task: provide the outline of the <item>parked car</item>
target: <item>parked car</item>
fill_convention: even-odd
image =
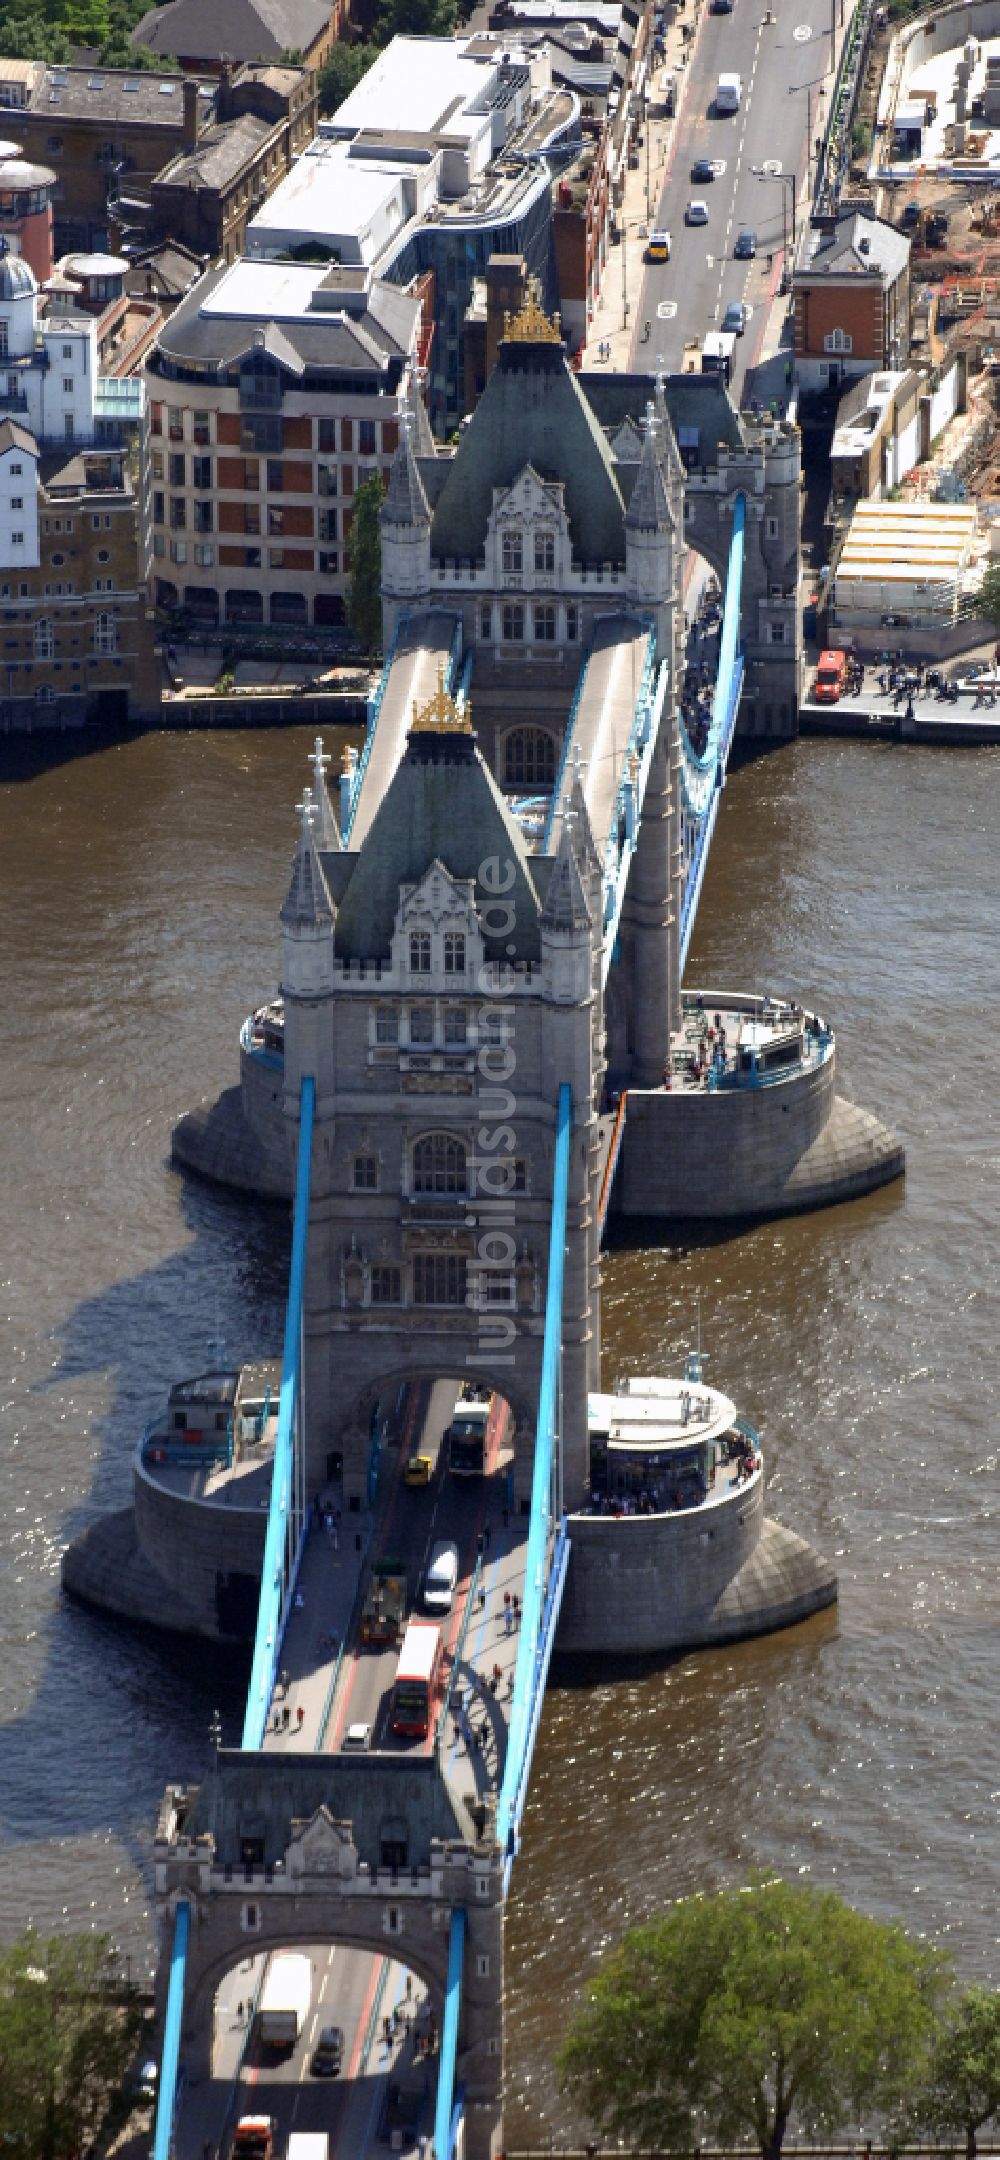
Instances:
[[[415,1452],[408,1458],[404,1471],[404,1482],[411,1487],[427,1486],[430,1482],[432,1473],[432,1462],[429,1456],[420,1452]]]
[[[757,250],[757,241],[754,229],[747,227],[741,227],[738,232],[734,248],[734,258],[742,260],[755,258]]]
[[[685,214],[686,224],[693,226],[707,225],[709,216],[707,203],[701,198],[691,198],[688,202]]]
[[[748,318],[748,311],[745,303],[738,300],[727,305],[721,326],[723,333],[732,333],[738,336],[743,336]]]
[[[711,182],[716,178],[716,168],[714,160],[702,157],[698,157],[693,163],[690,170],[690,176],[691,180],[698,183]]]
[[[371,1743],[371,1726],[363,1722],[355,1722],[348,1725],[345,1731],[341,1745],[341,1752],[357,1753],[369,1751]]]

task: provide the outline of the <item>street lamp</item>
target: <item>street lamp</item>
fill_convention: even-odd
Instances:
[[[214,1750],[217,1763],[222,1741],[222,1725],[220,1711],[216,1708],[213,1712],[209,1734]]]
[[[797,187],[797,176],[793,173],[766,170],[764,166],[752,166],[753,176],[762,181],[775,180],[790,190],[791,214],[791,258],[793,268],[797,247],[797,213],[796,209]],[[783,202],[783,245],[787,256],[788,250],[787,197]]]

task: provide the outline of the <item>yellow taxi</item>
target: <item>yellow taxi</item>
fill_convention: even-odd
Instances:
[[[649,234],[644,253],[645,260],[650,263],[669,261],[671,253],[671,233],[664,229],[655,229]]]
[[[419,1487],[429,1485],[432,1472],[432,1462],[430,1456],[416,1452],[409,1456],[404,1469],[404,1481],[408,1486]]]

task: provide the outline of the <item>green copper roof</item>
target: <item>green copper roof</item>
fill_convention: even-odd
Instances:
[[[495,906],[497,889],[502,887],[506,911],[502,934],[484,940],[488,959],[540,959],[539,900],[522,837],[470,734],[413,729],[407,747],[358,855],[336,858],[342,894],[336,916],[335,951],[341,959],[389,959],[402,885],[417,885],[437,860],[454,879],[476,884],[476,904],[482,911]]]
[[[585,564],[624,563],[624,506],[609,445],[560,347],[549,344],[501,344],[499,361],[462,436],[433,511],[430,547],[435,558],[475,559],[482,551],[495,488],[511,485],[529,463],[542,480],[562,484],[574,553]]]

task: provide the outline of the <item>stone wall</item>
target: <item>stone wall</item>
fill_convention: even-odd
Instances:
[[[195,1624],[199,1632],[222,1639],[251,1639],[256,1620],[267,1517],[264,1509],[224,1506],[172,1491],[153,1473],[137,1464],[134,1481],[135,1530],[139,1549],[166,1585],[175,1584],[184,1601],[186,1627]],[[161,1625],[174,1625],[169,1607],[163,1612]]]
[[[628,1656],[703,1646],[786,1626],[835,1601],[838,1589],[834,1570],[800,1538],[764,1517],[764,1481],[761,1476],[729,1505],[666,1515],[618,1519],[587,1515],[570,1517],[571,1558],[557,1637],[558,1653]]]

